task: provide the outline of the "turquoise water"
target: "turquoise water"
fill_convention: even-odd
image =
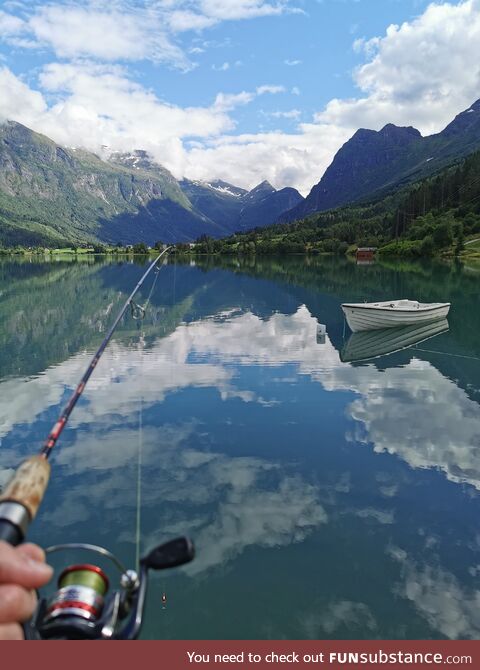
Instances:
[[[196,541],[197,559],[187,567],[152,577],[143,636],[147,638],[480,638],[480,501],[480,292],[480,268],[436,265],[359,266],[332,258],[243,260],[164,266],[143,322],[125,319],[108,348],[52,457],[53,473],[47,496],[29,537],[43,545],[77,541],[103,544],[129,565],[135,565],[139,535],[141,553],[159,541],[187,532]],[[0,262],[0,483],[23,458],[37,450],[143,267],[131,262]],[[341,301],[392,299],[453,302],[446,330],[407,349],[388,354],[389,334],[381,336],[382,356],[366,360],[351,360],[372,343],[349,339],[340,308]],[[326,326],[325,338],[318,332],[320,323]]]

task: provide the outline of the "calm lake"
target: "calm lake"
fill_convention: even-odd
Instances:
[[[196,639],[305,638],[480,638],[480,266],[401,264],[358,266],[341,258],[311,258],[202,260],[194,264],[169,264],[161,270],[143,322],[126,317],[102,359],[52,456],[52,480],[29,539],[44,545],[79,541],[104,545],[133,568],[140,538],[140,552],[179,534],[190,534],[197,546],[197,558],[188,567],[152,575],[143,637]],[[138,263],[103,261],[11,261],[0,261],[0,484],[25,456],[36,453],[119,308],[145,269]],[[400,298],[452,302],[448,324],[436,333],[407,333],[394,340],[349,339],[340,302]],[[150,280],[137,302],[146,302],[152,284]],[[407,340],[414,346],[391,354]]]

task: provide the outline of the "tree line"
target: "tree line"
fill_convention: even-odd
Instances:
[[[362,203],[312,215],[302,220],[286,224],[277,224],[240,233],[218,240],[204,236],[196,240],[194,253],[206,254],[229,253],[251,254],[294,253],[332,253],[343,254],[350,248],[356,246],[376,247],[384,255],[430,256],[449,248],[457,255],[463,250],[465,236],[480,233],[480,152],[476,152],[459,164],[375,201]]]

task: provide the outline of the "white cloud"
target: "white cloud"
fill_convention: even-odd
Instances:
[[[216,178],[220,178],[250,189],[264,179],[268,179],[276,188],[294,186],[306,194],[317,179],[314,175],[321,175],[322,169],[326,167],[339,146],[347,140],[350,134],[348,130],[327,125],[301,124],[298,132],[289,134],[280,131],[265,133],[221,136],[205,143],[200,147],[193,147],[188,153],[184,167],[184,174],[191,179],[206,180]]]
[[[0,67],[0,121],[7,119],[15,119],[19,117],[19,110],[25,110],[26,118],[34,128],[38,118],[47,112],[47,105],[41,93],[31,89],[17,77],[6,67]]]
[[[476,65],[480,38],[480,2],[476,0],[467,0],[457,5],[452,3],[430,4],[422,15],[399,26],[390,24],[383,37],[354,41],[354,48],[365,53],[368,61],[354,72],[354,79],[365,97],[348,100],[333,99],[317,117],[317,121],[355,128],[360,126],[377,129],[390,122],[402,125],[414,125],[425,134],[439,131],[458,113],[467,107],[480,96],[480,68]]]
[[[180,49],[172,44],[164,31],[157,25],[153,31],[150,24],[145,25],[146,16],[129,13],[96,11],[91,7],[82,7],[52,5],[41,8],[30,18],[29,25],[34,35],[40,43],[49,45],[60,58],[91,57],[109,61],[122,60],[141,60],[147,58],[157,62],[162,61],[173,62],[181,66],[186,66],[187,62]]]
[[[442,376],[430,363],[414,359],[404,368],[389,369],[381,376],[372,365],[372,377],[370,381],[364,376],[362,386],[359,382],[347,383],[348,387],[357,390],[359,396],[350,407],[351,416],[365,427],[365,435],[357,434],[356,439],[360,442],[373,443],[375,452],[383,452],[398,456],[414,468],[438,468],[451,481],[459,483],[467,482],[480,490],[480,469],[478,461],[478,445],[479,437],[477,405],[451,381]],[[433,405],[441,418],[433,427],[427,418]],[[339,378],[332,386],[338,388]]]
[[[233,121],[218,102],[209,107],[182,108],[162,102],[154,94],[129,79],[119,67],[88,64],[66,64],[54,63],[45,67],[40,74],[40,82],[43,90],[53,96],[54,103],[49,106],[41,93],[31,89],[6,68],[0,69],[0,117],[12,118],[68,146],[82,146],[96,152],[102,144],[115,149],[128,150],[134,147],[147,149],[161,162],[173,168],[177,173],[181,172],[185,151],[182,145],[182,138],[195,136],[200,137],[216,136],[233,128]]]
[[[378,523],[384,525],[390,525],[394,523],[394,513],[391,511],[380,510],[373,508],[365,508],[363,509],[357,509],[351,510],[351,513],[358,517],[362,519],[372,519]]]
[[[280,85],[263,85],[258,87],[257,87],[256,91],[258,95],[262,95],[266,93],[275,94],[281,93],[285,92],[285,87]]]
[[[291,109],[293,110],[285,111],[276,111],[268,113],[268,115],[274,118],[275,118],[298,119],[301,115],[301,111],[297,109]]]
[[[272,3],[266,2],[263,0],[199,0],[198,4],[201,11],[204,15],[218,21],[225,20],[231,20],[248,19],[263,16],[279,15],[288,8],[288,1],[282,0]]]
[[[198,550],[198,558],[188,570],[189,574],[195,574],[233,559],[248,546],[279,547],[302,541],[318,526],[327,522],[327,515],[318,501],[318,490],[298,477],[282,475],[274,490],[262,487],[262,474],[275,468],[272,464],[263,462],[258,459],[246,459],[236,458],[220,463],[213,462],[211,466],[211,480],[208,484],[208,489],[213,492],[229,487],[216,513],[207,525],[195,533]],[[243,471],[238,471],[243,466]]]
[[[144,411],[167,396],[184,388],[216,387],[223,401],[239,397],[245,402],[271,403],[235,387],[233,371],[219,361],[222,349],[226,348],[228,358],[250,355],[236,347],[231,333],[224,332],[223,326],[255,335],[256,339],[247,346],[251,355],[264,358],[271,343],[271,333],[277,332],[280,350],[287,350],[312,337],[314,321],[303,308],[297,317],[274,316],[268,324],[252,315],[233,316],[227,323],[212,319],[181,325],[167,337],[157,340],[151,348],[133,348],[112,341],[91,380],[83,401],[72,416],[70,427],[76,429],[75,442],[65,442],[56,457],[67,482],[82,478],[82,487],[68,485],[60,503],[44,513],[41,520],[48,528],[87,521],[94,507],[102,508],[107,516],[121,504],[125,517],[136,505],[134,474],[139,443],[137,427],[140,397]],[[193,531],[199,555],[187,572],[196,574],[226,563],[251,546],[275,547],[303,541],[318,526],[327,522],[327,515],[320,502],[319,489],[298,475],[285,464],[280,468],[276,462],[254,457],[232,456],[217,452],[207,433],[202,436],[202,425],[194,423],[151,425],[145,421],[142,432],[142,509],[157,509],[154,515],[144,514],[143,538],[148,546],[151,536]],[[61,402],[66,386],[73,386],[90,358],[83,352],[31,379],[10,379],[0,383],[0,437],[14,429],[16,424],[24,424],[23,439],[28,440],[26,426],[48,408],[54,409]],[[18,455],[3,452],[0,483],[9,476],[5,469]],[[190,363],[199,354],[209,354],[213,362]],[[134,524],[121,540],[133,541]],[[195,507],[193,523],[190,509],[181,508],[186,503]],[[85,478],[95,480],[95,486],[85,485]],[[162,509],[158,512],[158,500],[162,500]]]
[[[285,61],[284,59],[284,64],[285,64],[289,66],[296,66],[302,64],[302,61],[300,60],[292,60],[286,59]]]
[[[222,65],[218,66],[214,64],[213,66],[212,64],[212,69],[216,71],[226,71],[230,69],[230,63],[228,62],[224,62]]]
[[[0,11],[0,36],[7,37],[13,35],[17,35],[22,32],[25,28],[25,24],[23,20],[13,15],[10,15],[1,10]]]
[[[231,63],[227,61],[220,65],[217,65],[213,64],[211,68],[215,71],[227,71],[231,69],[231,67],[239,67],[243,65],[242,61],[240,60],[234,61],[236,62]]]
[[[216,97],[214,105],[215,109],[222,111],[229,111],[235,108],[235,107],[245,105],[251,102],[255,97],[254,93],[244,91],[237,94],[231,94],[219,93]]]
[[[168,16],[168,24],[173,32],[200,31],[215,25],[217,22],[216,18],[206,16],[189,10],[175,10]]]
[[[234,106],[254,101],[253,92],[228,92],[232,106],[213,104],[209,107],[182,108],[165,102],[130,79],[132,75],[114,69],[98,73],[99,64],[57,63],[46,67],[39,80],[55,98],[49,108],[40,92],[28,88],[21,80],[2,72],[3,97],[0,101],[0,114],[23,122],[65,144],[82,144],[96,151],[102,143],[121,149],[146,148],[178,178],[206,179],[223,178],[248,189],[266,178],[277,188],[293,184],[305,194],[321,176],[336,152],[358,127],[378,129],[388,122],[418,127],[424,134],[439,131],[458,113],[480,96],[480,68],[476,66],[480,31],[480,0],[465,0],[459,3],[432,3],[420,16],[399,26],[389,26],[384,35],[355,41],[354,47],[366,60],[353,74],[360,93],[353,99],[333,99],[313,117],[313,122],[298,125],[293,132],[235,134]],[[193,66],[175,40],[179,31],[197,30],[217,22],[280,14],[294,9],[293,3],[256,0],[163,0],[136,3],[134,13],[130,2],[99,0],[66,5],[35,3],[22,20],[2,12],[0,22],[5,40],[34,40],[64,57],[82,56],[104,61],[131,61],[146,58],[176,65],[184,70]],[[255,94],[287,92],[284,86],[266,85],[257,87]],[[54,86],[53,79],[64,79],[69,68],[69,82],[62,90],[60,81]],[[197,43],[193,50],[209,48],[210,42]],[[301,94],[297,86],[290,89],[292,96]],[[195,144],[184,143],[195,136]]]
[[[222,177],[248,187],[267,177],[276,187],[294,185],[304,193],[319,179],[341,145],[360,127],[378,129],[389,122],[417,127],[425,134],[440,131],[452,118],[480,96],[480,68],[476,66],[480,33],[480,0],[467,0],[459,5],[447,3],[430,5],[421,16],[400,26],[390,26],[384,36],[356,43],[365,53],[367,62],[356,70],[354,78],[361,92],[360,97],[348,100],[333,99],[314,118],[314,123],[300,125],[294,135],[280,132],[221,137],[190,152],[185,167],[188,177],[197,178]],[[296,96],[301,92],[295,86],[290,92]],[[220,174],[219,165],[226,170]]]
[[[71,58],[88,57],[105,61],[128,60],[136,61],[145,60],[170,63],[182,69],[187,69],[192,66],[182,49],[175,42],[176,34],[191,31],[202,31],[223,21],[252,19],[263,16],[279,15],[287,11],[295,11],[289,0],[282,0],[272,3],[261,0],[181,0],[161,1],[140,0],[133,4],[127,0],[114,0],[110,3],[103,0],[85,0],[72,4],[32,2],[28,8],[22,4],[25,19],[0,11],[0,35],[19,45],[19,35],[28,35],[29,41],[23,41],[23,46],[50,47],[59,58]]]

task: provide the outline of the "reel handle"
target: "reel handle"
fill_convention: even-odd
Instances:
[[[47,487],[50,474],[50,463],[42,456],[37,455],[26,459],[18,468],[0,495],[0,538],[15,546],[24,540],[30,523],[35,517]]]

